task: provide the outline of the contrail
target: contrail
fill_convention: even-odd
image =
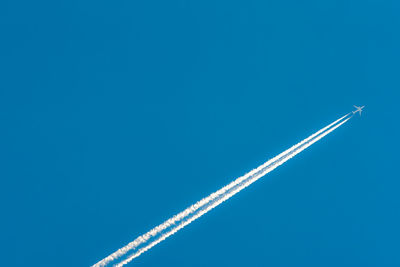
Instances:
[[[122,257],[126,258],[114,266],[123,266],[149,249],[175,233],[223,202],[282,164],[319,140],[349,120],[351,117],[341,121],[349,115],[349,113],[339,119],[318,131],[302,141],[269,160],[257,168],[251,171],[243,176],[238,178],[226,186],[199,201],[182,212],[174,216],[160,225],[154,228],[147,233],[139,237],[132,242],[95,264],[94,267],[104,266]],[[131,255],[127,257],[128,251],[134,251]],[[140,245],[145,246],[137,250]],[[148,240],[156,238],[153,242]]]
[[[242,182],[246,179],[267,166],[278,159],[286,155],[295,149],[301,146],[313,138],[326,130],[339,122],[349,115],[349,113],[323,128],[302,141],[269,160],[257,168],[238,178],[229,184],[217,191],[197,202],[193,205],[154,228],[145,234],[139,237],[122,248],[118,250],[93,266],[104,266],[111,261],[115,260],[124,255],[130,250],[134,249],[138,246],[146,242],[151,238],[155,236],[169,227],[175,224],[185,218],[189,215],[195,212],[208,203],[213,200],[217,198],[235,186]]]
[[[293,157],[325,136],[349,120],[351,118],[347,118],[347,119],[335,126],[325,132],[306,144],[302,147],[289,154],[282,159],[274,163],[270,166],[261,171],[261,172],[245,182],[244,184],[233,190],[229,193],[225,195],[220,199],[214,202],[203,210],[191,217],[181,223],[162,235],[157,239],[128,257],[128,258],[117,264],[114,266],[122,266],[128,263],[132,260],[167,238],[186,226],[220,204],[233,196],[271,171]]]

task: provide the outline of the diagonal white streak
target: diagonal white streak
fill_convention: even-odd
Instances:
[[[341,121],[349,115],[349,113],[339,119],[318,131],[302,141],[269,160],[257,168],[242,176],[222,188],[199,201],[182,212],[174,216],[145,234],[137,238],[132,242],[92,266],[97,267],[104,266],[121,257],[126,256],[129,251],[134,250],[140,245],[144,244],[150,239],[159,235],[165,230],[171,227],[173,228],[164,233],[154,241],[135,252],[115,266],[121,266],[129,262],[149,249],[175,233],[198,218],[234,195],[277,167],[296,155],[334,130],[351,118]],[[175,225],[178,221],[179,223]]]
[[[265,175],[296,155],[339,127],[351,118],[347,118],[347,119],[343,121],[307,143],[302,147],[289,154],[283,158],[274,163],[269,167],[264,170],[247,181],[245,183],[228,194],[225,195],[220,199],[214,202],[203,210],[186,220],[181,223],[166,233],[165,233],[156,240],[152,242],[148,245],[142,248],[133,254],[123,261],[115,265],[119,267],[124,265],[128,263],[132,260],[167,238],[186,226],[223,202],[227,200]]]

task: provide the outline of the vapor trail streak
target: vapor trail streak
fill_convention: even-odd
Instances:
[[[143,243],[145,246],[141,248],[115,266],[120,266],[124,265],[140,255],[152,247],[164,240],[209,211],[234,195],[271,171],[313,144],[349,120],[351,117],[341,121],[349,115],[349,113],[334,122],[323,128],[297,144],[286,150],[257,168],[231,182],[231,183],[205,198],[151,230],[147,233],[139,237],[132,242],[92,266],[95,267],[104,266],[121,257],[126,257],[128,252],[135,249]],[[158,235],[161,235],[147,245],[144,244],[150,239]],[[170,227],[169,231],[163,232]]]
[[[241,186],[234,190],[230,193],[223,196],[223,197],[192,217],[173,228],[168,232],[164,234],[157,239],[135,253],[120,263],[115,265],[119,267],[124,265],[128,263],[132,260],[167,238],[186,226],[220,204],[233,196],[271,171],[293,157],[322,138],[349,120],[349,118],[342,122],[325,132],[311,141],[307,143],[304,147],[298,149],[294,152],[288,155],[284,158],[272,164],[272,166],[267,168],[257,175],[253,177],[247,181]]]

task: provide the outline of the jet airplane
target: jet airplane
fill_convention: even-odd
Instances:
[[[354,106],[356,109],[356,110],[351,112],[354,114],[357,113],[358,111],[361,117],[361,113],[363,109],[365,106],[363,106],[359,107],[354,105]]]

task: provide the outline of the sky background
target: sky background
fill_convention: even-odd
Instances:
[[[399,134],[400,68],[400,1],[363,1],[183,1],[36,1],[6,0],[0,2],[0,246],[1,266],[90,266],[178,212],[291,146],[351,110],[353,105],[366,105],[363,117],[356,116],[345,125],[234,197],[132,262],[129,266],[277,266],[400,266],[400,185],[398,167]]]

